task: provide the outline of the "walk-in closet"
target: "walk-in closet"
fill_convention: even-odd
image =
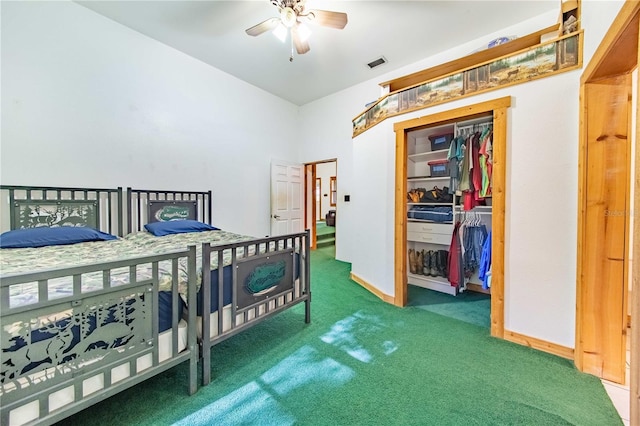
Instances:
[[[504,183],[506,142],[506,109],[510,103],[510,97],[432,115],[396,124],[397,181],[396,224],[396,290],[397,304],[421,307],[434,312],[492,328],[492,335],[502,336],[503,330]]]

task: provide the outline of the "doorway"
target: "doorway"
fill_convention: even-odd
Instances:
[[[640,3],[628,1],[624,5],[581,76],[579,161],[576,322],[575,364],[578,369],[610,381],[622,384],[630,377],[631,424],[640,424],[640,331],[638,325],[640,298],[638,287],[640,241],[636,238],[640,233],[637,210],[640,198],[637,188],[640,177],[638,166],[638,124],[637,115],[640,93],[632,78],[638,67]],[[627,344],[627,334],[631,334],[631,343]]]
[[[337,159],[330,159],[305,164],[305,204],[307,211],[305,215],[305,228],[311,229],[312,239],[311,249],[321,249],[335,257],[337,206],[337,187],[338,183],[337,172]]]
[[[401,122],[394,125],[396,137],[395,250],[395,289],[394,304],[401,307],[407,305],[409,289],[408,278],[411,273],[411,254],[408,250],[409,233],[415,234],[420,232],[409,226],[409,217],[413,217],[408,210],[408,188],[411,177],[408,173],[408,163],[410,156],[416,156],[408,151],[408,145],[411,133],[425,129],[436,129],[449,126],[460,121],[467,122],[491,116],[493,133],[493,159],[491,220],[492,236],[490,241],[491,253],[491,267],[490,330],[492,337],[505,338],[504,321],[504,264],[506,185],[507,110],[511,105],[511,97],[505,97]],[[448,240],[452,242],[452,234],[447,233]],[[421,180],[426,179],[420,176],[415,178]],[[443,224],[436,224],[441,230]],[[446,226],[457,228],[452,224]],[[435,227],[433,224],[426,227]],[[409,252],[409,261],[406,260]],[[427,238],[433,238],[430,234]]]

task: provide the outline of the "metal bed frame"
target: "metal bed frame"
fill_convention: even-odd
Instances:
[[[272,316],[300,303],[305,302],[305,322],[309,323],[311,318],[310,255],[310,231],[257,239],[220,245],[202,244],[201,258],[197,259],[202,269],[202,282],[212,285],[201,285],[200,319],[202,324],[200,340],[202,363],[202,384],[207,385],[211,380],[210,365],[211,348],[226,339]],[[155,212],[177,204],[184,208],[189,203],[190,218],[212,224],[211,192],[185,191],[160,191],[127,188],[127,201],[130,230],[141,230],[144,224],[158,220]],[[247,284],[252,278],[256,281],[262,279],[262,284],[270,288],[255,293],[247,290]],[[217,265],[224,265],[224,252],[231,255],[231,264],[211,270],[211,259],[217,258]],[[217,327],[212,330],[210,313],[212,309],[217,316]],[[211,291],[217,291],[218,306],[211,306]],[[231,267],[231,273],[225,276],[224,269]],[[231,304],[223,303],[230,298]],[[225,315],[230,317],[225,322]]]
[[[189,311],[187,321],[187,346],[179,352],[178,342],[179,324],[178,261],[187,262],[188,304],[196,306],[196,249],[192,247],[170,253],[38,272],[0,276],[0,339],[1,345],[0,424],[51,424],[185,361],[189,361],[189,394],[197,391],[198,348],[195,310]],[[12,213],[9,220],[12,229],[37,226],[54,226],[71,217],[77,220],[89,218],[91,225],[106,232],[122,231],[122,189],[104,189],[0,186],[0,191],[7,192]],[[158,298],[160,262],[171,262],[172,307],[170,356],[159,359],[159,307]],[[32,304],[12,306],[10,293],[25,285],[38,286],[38,301]],[[71,293],[55,298],[49,291],[50,283],[61,280],[70,283]],[[82,281],[91,277],[102,281],[102,290],[82,292]],[[124,271],[125,284],[112,285],[112,278]],[[138,276],[139,268],[152,271],[149,277]]]

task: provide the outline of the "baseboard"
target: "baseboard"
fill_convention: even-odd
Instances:
[[[395,298],[382,292],[378,289],[369,283],[365,280],[359,277],[352,272],[350,274],[350,278],[357,283],[382,300],[390,304],[394,304]]]
[[[508,341],[532,348],[538,350],[572,360],[574,359],[574,349],[525,335],[511,331],[505,329],[504,334],[504,339]]]

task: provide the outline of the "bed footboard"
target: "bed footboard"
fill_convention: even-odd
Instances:
[[[306,232],[246,241],[230,244],[215,246],[203,243],[202,256],[202,283],[224,283],[220,285],[202,285],[199,310],[202,314],[202,333],[203,385],[210,383],[210,355],[212,346],[274,315],[300,303],[305,302],[305,322],[309,323],[311,319],[310,258],[310,234],[308,229]],[[231,264],[223,268],[225,252],[230,252]],[[217,306],[211,306],[211,291],[218,291],[213,299],[217,301]],[[218,268],[212,271],[209,266],[216,257]],[[211,318],[215,315],[216,322],[211,325]]]
[[[189,312],[187,320],[179,318],[178,307],[181,302],[178,290],[179,277],[188,276],[188,304],[196,305],[196,249],[192,247],[184,251],[49,271],[0,277],[0,321],[1,325],[0,378],[0,425],[16,425],[28,423],[51,424],[174,366],[188,360],[190,367],[188,391],[192,394],[197,390],[198,347],[195,326],[197,313]],[[159,329],[159,267],[171,269],[171,327],[162,333]],[[29,286],[37,287],[38,299],[35,303],[25,304],[20,302],[19,294]],[[84,285],[95,280],[101,282],[101,290],[87,291]],[[61,282],[68,292],[60,294]],[[58,289],[55,293],[49,291],[50,284]]]

